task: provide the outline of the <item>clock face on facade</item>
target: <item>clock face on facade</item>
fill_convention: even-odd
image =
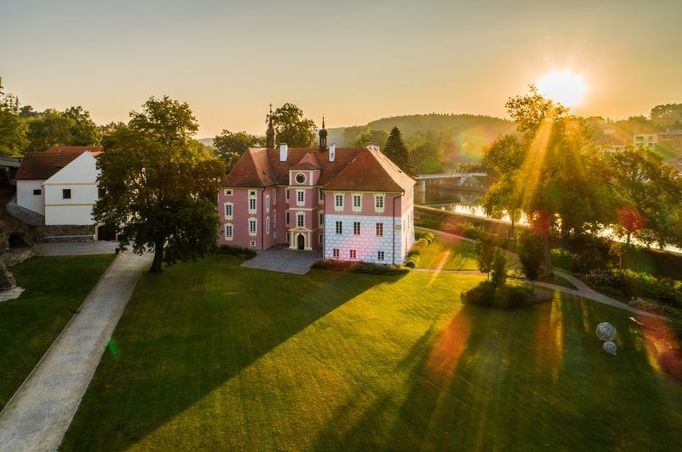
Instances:
[[[306,178],[304,174],[302,173],[298,173],[296,176],[296,182],[300,184],[302,184],[305,182]]]

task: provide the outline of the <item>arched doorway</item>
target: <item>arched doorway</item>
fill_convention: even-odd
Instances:
[[[297,237],[297,249],[300,250],[304,250],[305,248],[305,239],[304,235],[299,233]]]

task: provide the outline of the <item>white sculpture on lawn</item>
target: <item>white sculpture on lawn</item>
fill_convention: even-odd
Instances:
[[[598,338],[602,341],[613,341],[616,336],[616,328],[608,322],[602,322],[597,325],[596,332]]]
[[[603,350],[607,353],[611,355],[615,355],[617,350],[617,346],[614,342],[610,341],[606,341],[603,345]]]

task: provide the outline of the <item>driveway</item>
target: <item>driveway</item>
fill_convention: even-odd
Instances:
[[[288,273],[302,275],[308,272],[314,263],[322,258],[320,251],[305,251],[293,250],[282,247],[275,247],[264,251],[258,252],[257,256],[243,263],[243,267]]]
[[[35,245],[35,251],[37,256],[56,256],[79,255],[114,254],[118,241],[89,241],[87,242],[65,242],[43,243],[39,243]]]
[[[127,251],[117,257],[87,297],[77,312],[45,354],[0,414],[0,452],[39,451],[52,451],[57,449],[78,407],[117,323],[131,295],[140,274],[150,266],[151,254],[140,256]]]

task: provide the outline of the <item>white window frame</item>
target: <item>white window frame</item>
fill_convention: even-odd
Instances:
[[[290,222],[290,212],[287,211],[285,217],[286,217],[285,220],[286,226],[289,226]]]
[[[252,240],[253,241],[250,241],[249,245],[251,248],[255,248],[256,246],[256,241]]]
[[[232,241],[234,237],[234,225],[231,223],[226,223],[224,226],[224,235],[226,240],[228,241]],[[228,234],[228,227],[230,231],[230,234]]]
[[[341,221],[336,221],[335,224],[335,233],[338,235],[343,235],[343,222]]]
[[[296,202],[297,206],[304,206],[305,204],[305,190],[296,190]]]
[[[231,189],[224,189],[224,196],[233,196],[233,190]]]
[[[321,190],[319,190],[319,201],[322,203],[324,203],[325,199],[325,196],[323,191]]]
[[[385,259],[385,252],[381,250],[380,249],[377,253],[377,260],[382,261],[386,260]]]
[[[332,251],[332,255],[334,259],[338,259],[340,256],[340,250],[338,248],[334,248]]]
[[[319,227],[323,227],[324,225],[324,214],[323,212],[319,212]]]
[[[361,222],[353,222],[353,235],[361,235]]]
[[[334,210],[338,212],[344,210],[344,206],[345,198],[344,193],[334,193]]]
[[[357,250],[353,249],[354,250],[349,250],[349,259],[352,260],[357,260]]]
[[[265,199],[266,209],[266,213],[269,213],[270,211],[270,195],[268,194],[266,194]]]
[[[305,213],[303,212],[297,212],[296,219],[296,227],[303,228],[305,228]]]
[[[224,218],[227,220],[232,220],[234,215],[234,206],[232,202],[226,202],[228,203],[224,203]],[[229,209],[229,214],[228,211],[228,207]]]
[[[290,199],[290,191],[291,190],[287,189],[285,191],[286,194],[285,195],[286,201],[289,201]]]
[[[249,214],[253,214],[257,213],[257,206],[258,208],[257,199],[257,195],[255,191],[251,191],[249,192],[248,201],[248,212]],[[252,206],[252,200],[253,202],[253,209]]]
[[[271,227],[270,222],[270,218],[268,215],[266,218],[266,234],[270,234]]]
[[[362,210],[362,194],[360,193],[353,193],[352,196],[352,211],[355,212],[361,212]],[[357,205],[356,204],[356,200],[357,202],[358,200]]]
[[[383,237],[384,233],[384,223],[382,222],[377,222],[375,226],[375,230],[377,238],[378,237]]]
[[[374,196],[374,202],[375,212],[379,213],[383,213],[385,210],[385,194],[383,193],[375,193]],[[378,205],[381,204],[380,206]]]
[[[257,234],[258,227],[257,222],[258,222],[256,218],[249,218],[248,223],[249,236],[256,236]],[[252,225],[254,225],[253,227],[252,229]]]

